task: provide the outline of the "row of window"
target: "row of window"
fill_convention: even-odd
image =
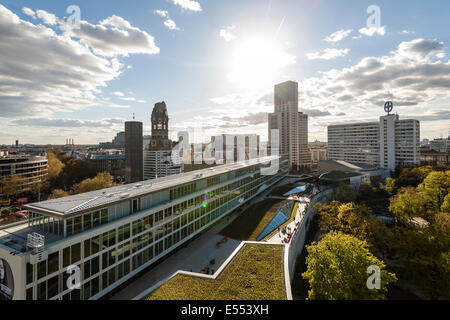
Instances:
[[[195,210],[153,230],[140,234],[150,228],[149,216],[132,223],[134,239],[116,246],[116,231],[112,230],[84,241],[84,257],[86,258],[106,248],[111,247],[109,251],[103,252],[101,256],[97,256],[83,263],[83,279],[87,279],[92,276],[116,263],[128,258],[130,254],[137,253],[133,258],[133,270],[137,268],[154,257],[158,256],[164,251],[209,223],[224,213],[240,204],[241,200],[247,199],[256,193],[260,184],[267,180],[276,178],[276,176],[264,176],[262,181],[254,180],[247,186],[216,200],[210,203],[226,203],[222,198],[227,200],[226,206],[214,211],[217,206],[210,206],[197,211]],[[58,253],[49,254],[49,259],[40,263],[37,270],[39,279],[58,271],[59,259]],[[129,267],[124,266],[125,261],[121,263],[110,271],[103,273],[102,278],[102,288],[111,284],[128,270],[125,274],[129,272]],[[81,242],[70,247],[64,248],[62,254],[64,267],[81,260]],[[47,290],[46,298],[50,299],[56,291],[61,291],[55,289],[55,280],[56,276],[39,283],[37,290],[37,298],[44,298],[44,291]],[[92,280],[83,286],[84,300],[97,293],[98,286]],[[130,223],[117,229],[117,238],[120,243],[130,237]],[[32,281],[33,270],[31,265],[27,265],[27,284]],[[68,297],[72,299],[77,299],[79,293],[71,292]],[[59,275],[62,278],[66,277],[64,273]],[[240,196],[247,190],[245,197]],[[164,237],[163,241],[157,241]],[[63,299],[68,298],[64,295]]]

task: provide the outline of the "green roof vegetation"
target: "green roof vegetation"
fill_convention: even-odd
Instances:
[[[251,205],[226,227],[220,232],[221,235],[238,240],[245,241],[255,241],[258,236],[263,230],[278,211],[284,203],[285,203],[289,200],[269,199],[264,200]]]
[[[219,276],[216,280],[204,279],[182,275],[178,275],[174,277],[150,294],[145,300],[286,300],[286,293],[284,279],[283,260],[284,247],[279,245],[245,244]]]

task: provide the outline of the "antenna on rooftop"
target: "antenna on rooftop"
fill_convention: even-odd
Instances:
[[[133,111],[133,120],[135,120],[135,113]]]

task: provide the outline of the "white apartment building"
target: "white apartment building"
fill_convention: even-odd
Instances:
[[[184,172],[184,166],[183,159],[179,159],[175,164],[172,159],[172,150],[144,150],[144,180],[154,179],[182,173]]]
[[[415,165],[420,163],[420,122],[414,119],[400,120],[398,115],[390,114],[391,115],[381,116],[379,122],[354,123],[350,124],[333,125],[328,127],[328,160],[342,160],[352,162],[373,164],[383,168],[394,170],[396,166]]]
[[[296,170],[311,168],[311,155],[308,146],[308,115],[298,111],[298,83],[293,81],[288,81],[275,85],[274,102],[275,112],[268,115],[269,129],[269,142],[272,148],[271,133],[272,129],[279,129],[279,150],[280,154],[286,156],[289,160],[290,167]]]

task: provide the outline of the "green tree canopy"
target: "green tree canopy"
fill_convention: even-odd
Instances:
[[[0,180],[0,193],[1,193],[6,196],[6,197],[11,198],[15,197],[19,195],[23,192],[23,187],[24,179],[18,176],[9,176]]]
[[[113,178],[109,173],[105,172],[101,173],[99,173],[93,178],[89,178],[84,180],[78,184],[74,185],[73,190],[74,193],[76,194],[88,192],[98,190],[115,186],[115,183],[113,182]]]
[[[443,203],[441,207],[441,211],[445,213],[450,213],[450,190],[449,192],[444,199]]]
[[[419,189],[423,190],[431,199],[434,209],[439,211],[444,201],[444,199],[449,192],[450,188],[450,171],[444,172],[433,171],[425,178],[423,182],[419,187]]]
[[[65,166],[58,158],[55,152],[55,151],[50,149],[47,153],[48,161],[48,178],[50,179],[54,179],[58,177],[62,171]]]
[[[390,177],[385,180],[385,184],[381,184],[380,182],[380,189],[384,190],[389,196],[392,196],[396,194],[398,188],[396,179]]]
[[[385,270],[385,264],[370,253],[366,242],[349,235],[338,232],[331,232],[325,236],[317,243],[307,246],[308,254],[306,260],[307,270],[302,274],[303,278],[308,280],[311,288],[308,293],[308,299],[333,300],[371,300],[386,299],[387,285],[397,280],[396,275]],[[369,275],[367,270],[369,266],[376,266],[380,268],[381,289],[370,289],[366,286]]]
[[[62,198],[70,195],[69,192],[67,192],[61,189],[56,189],[52,191],[48,199],[50,200],[53,199]]]
[[[431,166],[421,166],[423,167],[411,168],[404,168],[400,173],[398,177],[398,181],[397,182],[399,187],[405,187],[410,186],[417,187],[428,175],[430,173],[433,171]]]
[[[417,286],[428,296],[433,299],[450,299],[450,215],[447,213],[439,213],[434,216],[432,223],[425,230],[403,229],[399,228],[397,234],[397,241],[393,241],[393,246],[397,255],[404,266],[399,275],[400,280]]]
[[[394,214],[398,221],[405,224],[411,224],[413,217],[425,217],[427,212],[426,207],[429,202],[429,197],[423,192],[412,187],[407,187],[401,189],[397,195],[391,198],[391,202],[389,208],[390,212]]]
[[[340,183],[335,192],[335,196],[336,200],[343,203],[347,202],[351,202],[355,201],[357,197],[357,193],[355,189],[348,184],[342,183]]]
[[[393,237],[392,232],[387,226],[372,213],[369,208],[364,205],[358,205],[352,202],[343,204],[337,201],[334,201],[327,205],[316,205],[315,207],[320,217],[319,221],[320,229],[328,231],[336,231],[345,233],[356,237],[361,240],[366,240],[377,255],[383,257],[388,252],[390,248],[389,244]]]

